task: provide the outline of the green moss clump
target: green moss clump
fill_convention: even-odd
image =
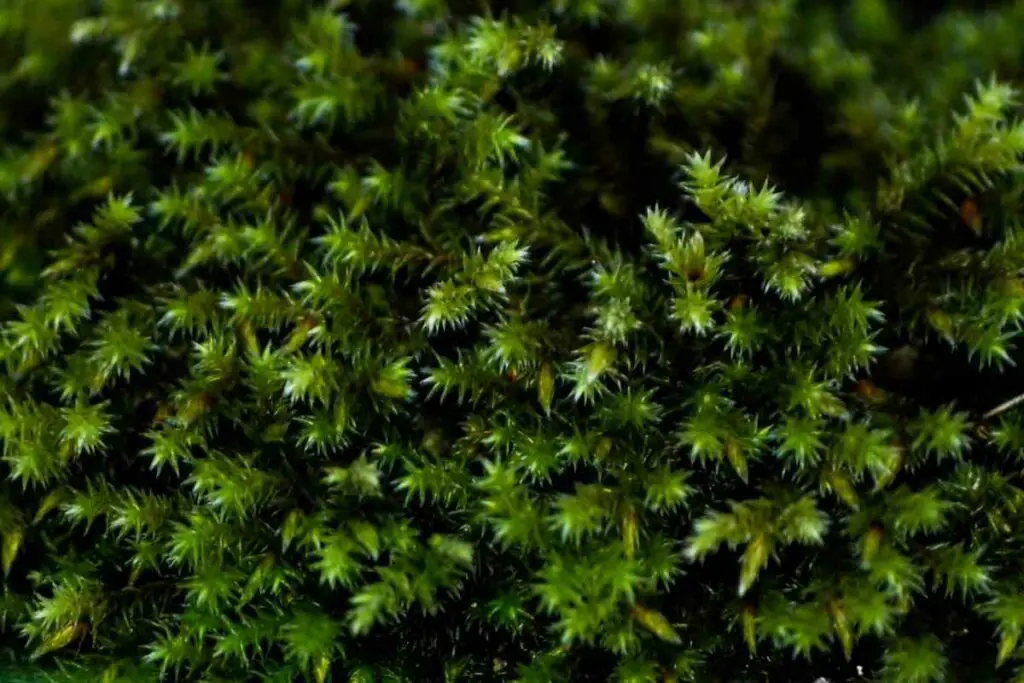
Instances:
[[[883,0],[572,0],[508,2],[503,12],[463,1],[8,0],[0,10],[0,663],[19,675],[101,683],[156,681],[504,681],[735,682],[772,681],[1023,681],[1024,425],[1017,341],[1024,315],[1023,128],[1017,83],[1024,71],[1024,3],[933,3],[926,12]]]

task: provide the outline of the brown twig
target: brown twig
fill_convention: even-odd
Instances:
[[[1024,393],[1019,395],[999,405],[983,414],[982,418],[986,420],[991,418],[1024,402]]]

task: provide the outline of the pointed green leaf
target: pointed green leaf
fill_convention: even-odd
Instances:
[[[997,657],[997,668],[1005,663],[1013,654],[1017,648],[1020,636],[1020,631],[1016,630],[1006,630],[1001,634]]]
[[[62,648],[68,645],[84,632],[86,626],[81,622],[72,622],[62,627],[45,639],[33,654],[35,658]]]
[[[770,553],[770,542],[766,535],[760,533],[750,542],[741,560],[741,571],[738,591],[740,595],[745,594],[750,587],[756,580],[761,570],[767,563]]]
[[[743,609],[741,616],[742,628],[745,641],[751,653],[755,653],[757,649],[757,620],[755,612],[753,608],[748,606]]]
[[[638,605],[633,608],[632,614],[642,626],[653,633],[661,639],[674,644],[679,644],[681,641],[680,637],[669,621],[660,612]]]
[[[555,385],[553,368],[550,362],[547,362],[542,365],[538,380],[538,395],[539,401],[546,414],[550,415],[553,398]]]
[[[24,536],[23,528],[17,527],[8,529],[3,533],[2,554],[2,567],[5,575],[9,574],[11,568],[17,556],[22,544]]]

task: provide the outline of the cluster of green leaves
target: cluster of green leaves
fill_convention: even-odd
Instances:
[[[1024,2],[982,12],[949,11],[921,21],[880,0],[828,3],[787,0],[520,0],[500,14],[441,0],[244,3],[239,0],[12,0],[0,9],[0,286],[0,565],[0,657],[65,681],[599,681],[910,680],[1024,681],[1024,601],[1021,597],[1024,413],[991,409],[1022,390],[1014,346],[1024,317],[1023,126],[1014,78],[1024,72]],[[43,255],[38,280],[32,281],[30,252]],[[35,129],[13,117],[38,112]]]

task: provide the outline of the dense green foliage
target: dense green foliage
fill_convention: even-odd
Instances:
[[[1024,127],[1016,82],[1024,72],[1024,3],[935,3],[918,12],[884,0],[564,0],[508,2],[502,12],[466,1],[5,0],[0,14],[0,665],[70,681],[514,681],[727,682],[768,681],[1024,681],[1024,412],[1002,404],[1024,390],[1016,343],[1024,316]]]

